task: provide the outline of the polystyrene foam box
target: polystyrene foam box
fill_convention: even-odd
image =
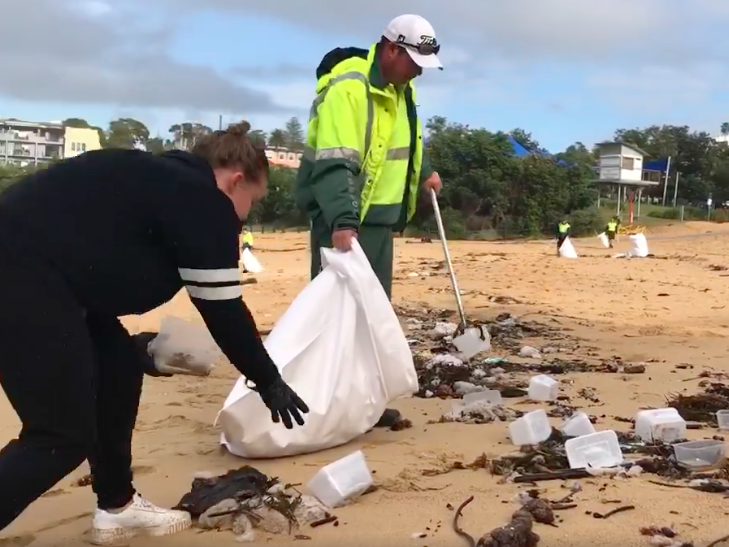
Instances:
[[[719,410],[716,414],[718,426],[718,429],[724,431],[729,430],[729,410]]]
[[[552,401],[557,398],[559,391],[559,382],[546,375],[538,375],[531,378],[529,382],[528,392],[528,396],[531,400],[538,401]]]
[[[582,412],[577,412],[564,422],[560,430],[567,436],[572,437],[578,437],[595,433],[594,427],[586,413]]]
[[[635,435],[645,441],[661,441],[670,443],[685,439],[686,435],[686,423],[675,408],[663,408],[657,409],[644,410],[637,413],[635,421]]]
[[[615,467],[623,462],[623,457],[617,436],[614,431],[607,430],[569,439],[565,443],[565,449],[569,464],[572,469],[578,469],[591,467],[600,468]]]
[[[320,469],[307,485],[307,490],[326,506],[333,509],[362,494],[374,483],[364,455],[363,451],[357,451]]]
[[[509,435],[513,444],[517,446],[530,445],[534,445],[547,440],[552,435],[552,427],[544,410],[537,410],[528,413],[514,421],[509,426]]]
[[[462,404],[465,406],[477,401],[482,401],[489,404],[496,405],[501,405],[503,402],[502,396],[500,391],[491,389],[465,394],[462,399]]]

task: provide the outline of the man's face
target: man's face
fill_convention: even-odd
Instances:
[[[403,47],[393,44],[388,44],[387,57],[387,72],[386,76],[390,83],[397,85],[405,85],[415,78],[422,74],[422,68],[414,62],[411,57]]]

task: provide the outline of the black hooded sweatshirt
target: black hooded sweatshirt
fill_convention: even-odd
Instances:
[[[178,150],[158,156],[143,151],[110,149],[90,152],[61,162],[26,178],[0,194],[0,236],[16,248],[37,256],[62,274],[78,300],[90,316],[106,318],[145,313],[168,301],[185,287],[213,337],[234,366],[245,376],[262,388],[278,377],[278,371],[265,350],[252,316],[242,299],[239,269],[239,237],[242,225],[229,198],[218,189],[212,168],[204,159]]]

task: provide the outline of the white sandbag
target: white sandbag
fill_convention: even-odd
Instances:
[[[259,273],[263,271],[263,267],[250,250],[246,248],[243,251],[241,255],[241,262],[245,270],[251,273]]]
[[[173,316],[162,318],[159,334],[150,344],[148,350],[153,357],[157,369],[164,373],[206,376],[210,374],[214,363],[222,354],[219,348],[204,324],[195,323]]]
[[[648,246],[646,238],[644,234],[635,234],[629,236],[630,244],[630,249],[628,253],[628,257],[633,257],[644,258],[648,256],[649,252]]]
[[[244,378],[239,379],[224,404],[217,421],[223,432],[221,441],[233,455],[248,458],[273,458],[314,452],[346,443],[370,430],[379,421],[389,402],[399,397],[412,394],[419,389],[411,351],[395,312],[361,248],[355,241],[351,252],[343,253],[330,249],[321,249],[323,270],[298,296],[277,323],[265,342],[268,351],[281,370],[284,380],[297,392],[310,408],[305,425],[291,430],[271,421],[269,412],[257,394],[249,389]]]
[[[598,234],[598,236],[597,236],[599,240],[605,248],[609,248],[610,244],[607,234],[603,232],[603,233]]]
[[[576,251],[573,246],[569,237],[566,237],[559,249],[559,256],[562,258],[578,258]]]

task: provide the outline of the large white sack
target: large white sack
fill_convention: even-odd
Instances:
[[[599,240],[605,248],[609,248],[610,243],[608,237],[605,232],[598,234],[598,236],[597,236]]]
[[[635,234],[629,236],[631,247],[628,253],[628,257],[635,257],[644,258],[648,256],[649,250],[646,238],[644,234]]]
[[[241,255],[241,261],[243,265],[244,269],[251,273],[259,273],[263,271],[263,267],[250,250],[246,248],[243,251]]]
[[[559,249],[559,256],[563,258],[578,258],[576,251],[573,246],[569,237],[566,237]]]
[[[257,394],[249,389],[244,378],[239,379],[225,402],[217,420],[223,432],[221,441],[232,454],[248,458],[272,458],[313,452],[344,444],[367,432],[378,422],[388,403],[399,397],[412,394],[419,389],[411,351],[397,317],[385,293],[360,246],[355,241],[351,252],[343,253],[330,249],[322,249],[323,270],[298,296],[277,323],[265,342],[268,351],[281,370],[284,380],[297,392],[310,408],[305,425],[291,430],[271,421],[269,412]]]

